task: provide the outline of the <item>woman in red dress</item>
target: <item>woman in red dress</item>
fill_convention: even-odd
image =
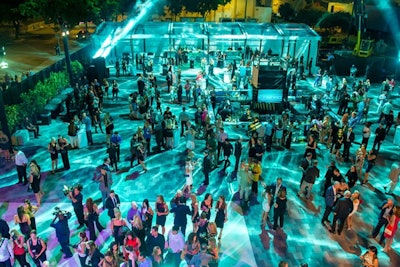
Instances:
[[[141,245],[140,239],[131,231],[128,231],[125,237],[124,242],[123,249],[124,255],[126,260],[128,260],[129,253],[131,253],[132,253],[132,251],[135,258],[136,260],[139,255],[140,251],[139,249]]]
[[[385,246],[383,251],[386,252],[390,251],[391,250],[391,246],[393,242],[394,237],[396,234],[398,228],[398,224],[400,220],[400,206],[396,206],[394,209],[394,211],[390,218],[389,223],[386,227],[384,232],[384,236],[386,239],[386,241]]]

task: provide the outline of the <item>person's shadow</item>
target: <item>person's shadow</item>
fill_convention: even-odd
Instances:
[[[270,243],[271,239],[269,235],[269,231],[268,231],[263,227],[262,227],[260,235],[259,235],[261,243],[262,243],[264,249],[269,250],[270,248]]]
[[[278,229],[276,230],[275,230],[273,234],[274,234],[273,244],[275,249],[275,251],[279,256],[284,257],[286,256],[287,250],[287,235],[282,229]]]

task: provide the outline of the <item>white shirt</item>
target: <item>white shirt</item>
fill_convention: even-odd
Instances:
[[[15,163],[17,166],[21,166],[27,164],[28,162],[28,160],[25,155],[22,151],[18,151],[15,157]]]
[[[13,248],[12,250],[11,244],[9,240],[10,239],[5,238],[1,238],[0,241],[0,262],[4,262],[9,259],[14,257]]]
[[[175,236],[172,232],[172,230],[170,230],[168,234],[168,244],[172,251],[175,253],[182,251],[185,245],[185,242],[183,234],[179,231]]]

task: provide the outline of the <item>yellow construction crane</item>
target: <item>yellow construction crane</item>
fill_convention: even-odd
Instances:
[[[374,40],[368,39],[362,39],[362,34],[365,30],[365,21],[367,17],[367,15],[365,11],[365,5],[364,0],[355,0],[353,6],[352,17],[357,20],[357,41],[353,51],[353,55],[361,57],[369,57],[372,53],[374,45]]]

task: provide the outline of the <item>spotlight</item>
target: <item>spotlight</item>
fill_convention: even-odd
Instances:
[[[107,57],[111,51],[112,48],[117,44],[119,40],[126,37],[131,31],[149,12],[155,5],[159,1],[146,1],[141,4],[140,0],[134,8],[134,10],[140,11],[135,17],[130,19],[124,28],[120,28],[113,32],[107,37],[93,57],[93,58],[102,57]]]
[[[7,69],[8,67],[8,63],[4,61],[0,62],[0,68],[3,69]]]

